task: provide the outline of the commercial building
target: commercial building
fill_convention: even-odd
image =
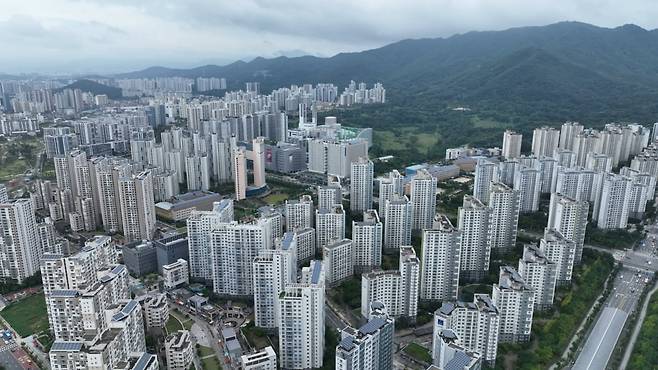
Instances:
[[[136,241],[123,246],[122,251],[124,263],[131,274],[137,277],[145,276],[145,275],[158,272],[157,257],[156,248],[151,241]]]
[[[189,260],[189,251],[187,233],[182,233],[169,236],[153,241],[153,244],[156,249],[156,253],[158,269],[158,273],[162,274],[162,266],[176,262],[180,259]]]
[[[171,199],[155,204],[156,215],[164,219],[176,222],[185,220],[191,215],[193,211],[211,211],[215,202],[219,202],[223,199],[219,194],[208,191],[199,190],[186,193],[176,196]]]

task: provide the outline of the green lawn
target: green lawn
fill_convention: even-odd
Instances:
[[[268,204],[272,205],[276,205],[282,203],[286,200],[288,199],[288,195],[284,193],[273,193],[263,198],[264,201]]]
[[[217,358],[215,357],[208,357],[210,358],[201,359],[202,368],[205,370],[221,370],[222,368]]]
[[[649,303],[646,316],[641,328],[641,330],[634,347],[627,370],[635,370],[656,369],[658,362],[658,351],[656,351],[656,343],[658,343],[658,294],[654,294]]]
[[[405,353],[419,361],[428,363],[432,363],[432,358],[429,352],[429,350],[415,343],[409,343],[403,350]]]
[[[174,310],[170,312],[170,321],[173,320],[171,316],[175,316],[174,317],[175,322],[177,317],[182,324],[184,329],[189,331],[194,322],[192,319],[185,317],[185,315],[179,311],[178,310]],[[180,326],[177,321],[178,326]],[[166,324],[169,325],[169,322]]]
[[[264,348],[270,345],[265,332],[262,328],[256,327],[252,321],[248,325],[240,329],[250,344],[252,346],[258,349]]]
[[[11,304],[4,309],[0,314],[12,327],[22,337],[48,330],[49,326],[45,301],[44,294],[33,295]]]
[[[215,352],[212,348],[200,345],[198,355],[199,353],[199,357],[204,357],[210,355],[214,355],[215,353]]]

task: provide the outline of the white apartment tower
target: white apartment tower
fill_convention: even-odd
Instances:
[[[394,195],[386,201],[386,213],[384,219],[384,248],[391,249],[395,249],[405,245],[411,245],[412,215],[412,204],[405,195]]]
[[[433,354],[437,354],[440,350],[439,336],[443,330],[450,329],[460,338],[464,347],[468,350],[478,352],[492,369],[495,364],[497,351],[499,328],[501,320],[499,311],[488,294],[475,294],[472,302],[443,302],[442,306],[434,313],[433,346]]]
[[[538,157],[544,156],[551,157],[553,156],[555,150],[558,148],[560,136],[560,131],[554,128],[550,127],[542,127],[540,128],[535,128],[533,132],[532,149],[533,154]]]
[[[358,329],[347,327],[341,331],[341,339],[336,348],[335,362],[337,370],[368,370],[393,369],[393,360],[394,344],[393,340],[394,330],[394,319],[387,314],[385,309],[376,309],[370,315],[368,322]]]
[[[461,248],[461,232],[451,224],[450,220],[445,215],[437,214],[432,228],[423,230],[422,244],[420,300],[456,300],[459,280]]]
[[[522,138],[522,134],[516,132],[511,130],[506,130],[503,136],[502,157],[506,159],[512,159],[520,157],[521,151]]]
[[[394,195],[403,195],[402,182],[403,176],[396,170],[392,170],[387,176],[378,178],[379,186],[379,194],[378,198],[379,214],[381,218],[385,218],[387,201],[393,198]]]
[[[491,208],[490,242],[492,252],[503,254],[511,250],[515,247],[518,228],[519,208],[519,192],[504,184],[496,182],[492,183],[488,206]]]
[[[534,302],[535,294],[533,289],[512,266],[501,266],[498,284],[495,284],[493,288],[492,299],[500,314],[499,341],[513,343],[529,341],[532,327],[532,322],[534,310]]]
[[[400,248],[399,270],[378,270],[362,274],[361,297],[361,313],[364,317],[368,317],[373,303],[378,302],[384,305],[388,314],[394,317],[403,316],[413,319],[417,316],[419,289],[420,261],[417,257],[414,249],[410,246],[404,246]]]
[[[313,260],[308,267],[302,268],[302,275],[299,283],[287,285],[279,297],[278,304],[280,315],[278,319],[279,337],[279,347],[280,367],[288,369],[306,369],[322,367],[323,363],[325,327],[325,291],[323,262]]]
[[[534,245],[525,245],[524,248],[523,256],[519,261],[518,273],[522,276],[526,283],[532,287],[534,292],[534,308],[541,311],[552,308],[554,299],[557,275],[557,264],[552,262],[541,252],[540,248]]]
[[[313,201],[310,195],[303,195],[297,200],[287,200],[285,204],[286,228],[287,231],[293,231],[299,229],[314,227],[313,222],[314,208]]]
[[[212,282],[212,274],[211,241],[211,232],[215,229],[222,223],[229,223],[233,221],[234,216],[233,205],[233,201],[228,199],[213,203],[213,211],[193,211],[187,220],[187,225],[189,256],[190,274],[192,280],[208,282]]]
[[[490,225],[492,210],[476,198],[466,194],[463,200],[463,205],[458,210],[458,228],[461,233],[461,252],[459,272],[460,278],[465,281],[480,281],[488,274],[491,250],[491,230]]]
[[[539,202],[541,190],[541,170],[534,168],[524,167],[516,171],[514,179],[514,189],[519,191],[519,209],[520,213],[535,212],[539,210]]]
[[[561,126],[560,135],[559,148],[567,150],[574,150],[574,145],[575,137],[583,131],[584,127],[577,122],[566,122]]]
[[[135,175],[120,178],[118,182],[119,194],[119,199],[122,215],[123,233],[127,242],[147,239],[151,239],[155,230],[156,222],[152,179],[150,170],[147,170]]]
[[[219,223],[210,233],[210,250],[213,290],[216,294],[230,296],[252,296],[254,292],[253,267],[253,260],[264,250],[272,249],[272,241],[271,230],[265,220],[260,219],[250,224],[241,224],[234,221],[227,223]]]
[[[368,271],[381,265],[382,259],[383,227],[376,210],[372,209],[363,212],[363,221],[358,222],[353,220],[352,225],[352,237],[354,252],[354,266],[359,271]]]
[[[557,265],[557,286],[568,284],[571,282],[575,257],[576,247],[575,243],[571,240],[567,239],[559,231],[547,228],[543,237],[540,241],[539,247],[541,251],[549,260]]]
[[[332,240],[341,240],[345,238],[345,212],[342,205],[338,205],[328,209],[320,209],[316,210],[316,248],[320,249],[328,245]]]
[[[485,159],[479,159],[476,166],[475,171],[474,183],[473,196],[488,205],[491,188],[491,183],[497,179],[498,175],[498,165]]]
[[[437,179],[430,174],[427,170],[421,169],[416,174],[411,180],[411,195],[410,199],[412,206],[412,229],[416,230],[420,230],[432,227],[436,208]]]
[[[588,213],[589,205],[587,201],[579,201],[564,195],[557,193],[551,194],[548,220],[546,228],[556,230],[567,239],[575,243],[575,250],[574,263],[579,264],[582,258],[582,254],[588,217]]]
[[[350,194],[350,210],[353,212],[362,212],[372,208],[373,200],[373,184],[374,164],[367,158],[361,157],[351,163]]]
[[[37,226],[33,206],[30,199],[15,199],[0,204],[0,230],[2,234],[0,253],[1,276],[13,279],[20,283],[26,278],[32,276],[38,272],[40,262],[43,252],[40,248],[37,232]]]
[[[343,239],[341,240],[331,240],[323,249],[323,261],[325,272],[325,279],[326,285],[331,286],[336,285],[354,275],[354,249],[352,241],[349,239]]]
[[[603,180],[600,199],[595,205],[592,218],[597,221],[597,227],[601,229],[622,229],[626,228],[628,220],[630,200],[632,193],[632,181],[628,177],[615,174],[606,174]]]

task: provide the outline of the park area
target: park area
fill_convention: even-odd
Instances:
[[[11,304],[1,311],[0,314],[20,336],[25,337],[34,334],[40,333],[49,329],[44,293],[29,296]]]
[[[656,343],[658,343],[658,294],[654,294],[649,302],[646,316],[641,328],[640,333],[635,344],[627,369],[630,370],[641,370],[654,368],[658,362],[658,352],[656,349]]]

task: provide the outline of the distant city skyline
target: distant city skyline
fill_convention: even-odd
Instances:
[[[561,21],[576,20],[604,27],[613,27],[631,23],[650,30],[658,27],[658,4],[637,0],[623,2],[583,0],[535,1],[531,3],[519,0],[492,1],[476,0],[457,2],[447,0],[402,2],[392,1],[377,1],[314,3],[298,0],[278,1],[274,3],[258,0],[236,2],[201,0],[178,2],[164,2],[148,0],[138,2],[116,1],[109,3],[92,0],[57,0],[44,3],[36,0],[3,3],[0,18],[0,33],[5,41],[0,68],[0,73],[105,74],[133,71],[155,65],[178,68],[186,68],[207,64],[223,65],[239,60],[249,60],[257,56],[265,57],[310,55],[331,56],[341,52],[360,51],[378,47],[407,38],[444,37],[471,31],[500,30],[515,27],[544,25]]]

